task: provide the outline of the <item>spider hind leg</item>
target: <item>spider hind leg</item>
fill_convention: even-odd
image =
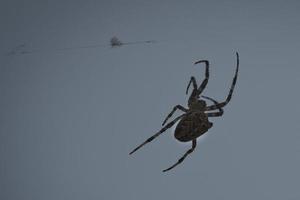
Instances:
[[[196,147],[197,141],[196,139],[193,139],[192,144],[192,148],[187,151],[177,162],[170,167],[162,171],[164,172],[168,171],[172,169],[178,165],[183,162],[186,157],[193,152]]]

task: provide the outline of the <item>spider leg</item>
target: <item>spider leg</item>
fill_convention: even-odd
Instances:
[[[196,62],[193,64],[204,63],[205,63],[205,68],[206,66],[205,73],[205,78],[202,82],[197,91],[198,94],[196,95],[200,95],[202,93],[206,86],[208,82],[209,76],[209,61],[207,60],[200,60]]]
[[[137,147],[132,151],[129,154],[131,155],[132,154],[146,144],[150,142],[164,132],[168,129],[172,127],[177,121],[185,115],[186,114],[183,114],[179,116],[165,126],[158,132],[149,138],[144,142]]]
[[[194,90],[197,90],[198,87],[197,84],[195,77],[192,76],[190,80],[186,90],[186,94],[188,94],[189,86],[190,88],[191,83],[193,83]]]
[[[195,148],[197,143],[196,139],[193,139],[192,142],[192,148],[187,151],[175,164],[168,168],[162,171],[164,172],[168,171],[172,169],[178,165],[182,162],[183,162],[183,161],[187,156],[193,152]]]
[[[236,51],[237,60],[237,64],[236,68],[235,75],[232,82],[229,93],[225,101],[221,103],[216,104],[216,105],[209,106],[205,109],[208,110],[213,110],[221,108],[228,104],[231,99],[232,95],[237,79],[239,67],[239,55]]]
[[[205,114],[209,117],[218,117],[223,115],[224,111],[221,107],[218,107],[218,110],[220,111],[216,112],[207,113]],[[202,94],[202,97],[211,101],[214,102],[215,105],[219,104],[218,103],[217,101],[210,97],[204,96]]]
[[[180,111],[186,112],[189,110],[180,105],[176,105],[173,109],[168,115],[163,122],[162,125],[163,126],[167,121],[174,113],[177,109],[182,110]]]

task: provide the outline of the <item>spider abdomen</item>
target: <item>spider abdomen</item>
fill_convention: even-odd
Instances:
[[[187,115],[182,118],[176,127],[174,135],[174,137],[178,140],[182,142],[187,142],[192,140],[200,136],[206,132],[208,131],[208,129],[212,127],[212,123],[208,121],[208,118],[204,113],[200,112],[195,112]]]

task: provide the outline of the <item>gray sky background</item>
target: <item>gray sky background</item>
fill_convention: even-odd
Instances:
[[[299,65],[300,5],[298,1],[158,1],[116,1],[80,1],[2,0],[0,4],[0,48],[1,52],[0,83],[0,199],[10,200],[41,200],[122,199],[139,200],[165,199],[180,200],[184,199],[237,200],[269,199],[276,200],[295,200],[300,198],[300,172],[299,96],[300,70]],[[211,63],[211,77],[204,94],[222,101],[228,93],[235,68],[235,51],[240,52],[240,72],[232,101],[225,108],[224,117],[212,119],[214,126],[199,143],[194,153],[175,169],[167,173],[160,172],[174,163],[192,145],[176,142],[171,129],[130,157],[128,153],[140,143],[160,129],[163,119],[177,103],[186,106],[187,97],[185,91],[190,76],[194,74],[200,83],[204,76],[204,69],[202,65],[193,66],[193,62],[200,59],[208,59]],[[156,44],[135,45],[113,48],[109,47],[50,52],[51,49],[86,45],[107,44],[114,34],[124,42],[147,40],[158,40]],[[12,56],[5,55],[11,48],[24,43],[28,51],[37,51],[36,53]]]

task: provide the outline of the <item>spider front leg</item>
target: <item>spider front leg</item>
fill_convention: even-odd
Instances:
[[[183,162],[183,161],[187,156],[193,152],[196,147],[197,142],[196,139],[193,139],[192,142],[192,148],[187,151],[175,164],[168,168],[162,171],[164,172],[168,171],[172,169],[182,162]]]
[[[164,132],[168,129],[172,127],[177,121],[185,115],[186,114],[184,114],[180,115],[180,116],[176,118],[165,126],[158,132],[149,138],[144,142],[137,147],[132,151],[128,154],[132,154],[146,144],[150,142]]]
[[[193,87],[194,89],[192,90],[197,90],[198,87],[197,84],[195,77],[192,76],[190,80],[186,90],[186,94],[188,94],[189,86],[190,88],[191,83],[193,83]]]
[[[163,122],[162,125],[163,126],[167,121],[174,113],[177,109],[182,110],[180,111],[186,112],[189,110],[180,105],[176,105],[173,109],[168,115]]]
[[[205,114],[209,117],[218,117],[223,115],[224,111],[221,107],[218,107],[218,110],[220,111],[216,112],[207,113]],[[209,100],[215,103],[214,104],[214,105],[218,105],[219,103],[217,101],[210,97],[204,96],[202,95],[201,97]]]
[[[200,60],[196,62],[193,64],[205,63],[205,68],[206,66],[205,73],[205,78],[202,82],[197,91],[198,95],[200,95],[202,93],[206,86],[208,82],[209,76],[209,61],[207,60]]]
[[[229,93],[225,101],[221,103],[215,104],[217,105],[208,106],[206,110],[208,111],[209,110],[213,110],[221,108],[227,105],[231,99],[235,86],[237,79],[239,67],[239,55],[236,51],[237,60],[237,64],[236,68],[235,75],[232,82]]]

